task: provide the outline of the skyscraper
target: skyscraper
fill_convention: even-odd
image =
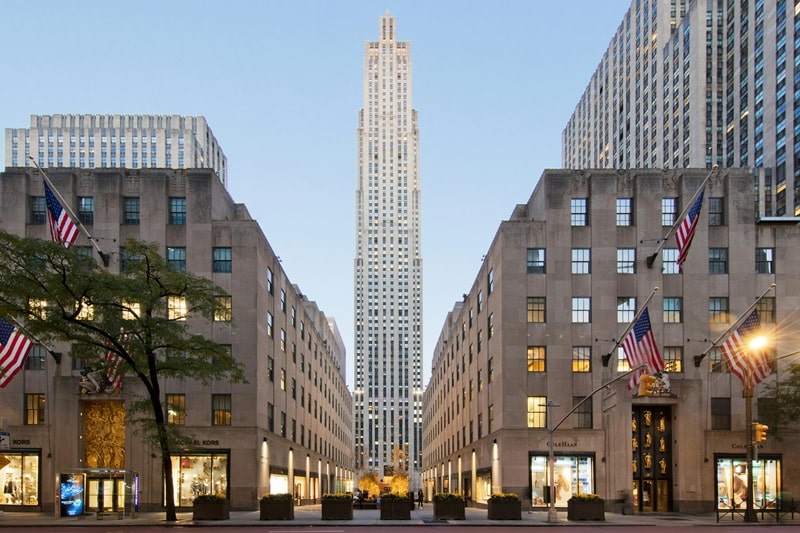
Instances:
[[[685,0],[635,0],[626,13],[563,132],[563,164],[565,168],[639,168],[738,167],[755,169],[757,217],[800,217],[800,162],[792,154],[800,154],[800,83],[792,68],[800,59],[800,14],[797,10],[798,2],[771,0],[690,2]]]
[[[32,167],[27,156],[33,156],[40,167],[45,168],[162,168],[212,168],[222,183],[227,186],[227,159],[204,117],[171,115],[69,114],[31,115],[30,128],[6,128],[5,133],[5,159],[8,167]]]
[[[356,255],[354,264],[355,380],[354,400],[355,412],[356,469],[362,472],[372,471],[382,478],[398,467],[409,473],[413,489],[419,471],[421,455],[422,335],[422,280],[418,112],[412,108],[412,80],[410,42],[397,42],[395,18],[387,12],[379,21],[379,41],[365,43],[363,108],[359,113],[357,139],[358,168],[356,198]]]

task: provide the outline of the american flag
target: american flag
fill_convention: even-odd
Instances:
[[[772,365],[767,351],[763,349],[753,349],[747,344],[751,339],[759,334],[760,322],[757,309],[754,309],[745,321],[733,332],[728,337],[720,346],[732,373],[736,375],[746,386],[752,386],[760,382],[772,373]]]
[[[629,390],[638,385],[639,379],[642,371],[646,371],[650,374],[656,374],[664,369],[664,363],[655,341],[647,309],[646,307],[622,343],[622,347],[629,365],[632,368],[638,367],[645,363],[646,368],[632,374],[629,380],[628,386]]]
[[[4,388],[22,368],[27,356],[32,348],[33,342],[25,336],[18,332],[14,326],[4,319],[0,317],[0,388]]]
[[[53,241],[62,244],[65,248],[69,248],[75,241],[79,233],[79,229],[67,211],[58,200],[46,182],[44,184],[47,209],[46,213],[51,235]]]
[[[689,211],[680,224],[676,231],[676,240],[679,251],[678,259],[677,260],[680,272],[682,272],[682,266],[688,255],[689,248],[693,239],[698,221],[704,195],[704,187]]]
[[[123,361],[121,357],[114,352],[110,350],[106,356],[105,362],[106,376],[111,385],[109,387],[108,392],[116,391],[121,389],[124,372],[121,371],[120,366]],[[128,340],[128,335],[123,333],[120,339],[123,343]]]

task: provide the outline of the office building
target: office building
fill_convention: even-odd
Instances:
[[[419,170],[419,136],[417,111],[412,108],[412,76],[410,43],[396,40],[396,20],[387,13],[379,21],[379,40],[365,43],[363,108],[359,113],[357,134],[356,255],[354,263],[355,384],[354,395],[355,413],[356,467],[359,472],[372,471],[382,478],[399,468],[414,476],[419,470],[421,455],[422,320],[421,196]]]
[[[53,115],[32,115],[29,128],[6,128],[5,133],[5,159],[7,167],[24,167],[33,166],[30,155],[41,168],[128,168],[132,169],[147,168],[209,168],[214,170],[222,183],[227,187],[227,159],[204,117],[169,115],[136,115],[57,114]]]
[[[622,500],[630,497],[637,512],[700,512],[744,510],[738,486],[745,477],[748,430],[742,384],[715,345],[755,301],[774,372],[756,387],[753,413],[755,421],[769,413],[768,386],[787,376],[787,367],[797,359],[800,235],[796,221],[755,219],[752,204],[753,174],[743,169],[720,170],[709,178],[693,241],[681,274],[675,240],[670,237],[659,252],[657,245],[681,216],[677,206],[687,204],[709,172],[705,169],[677,170],[546,170],[527,202],[515,206],[509,219],[501,223],[473,283],[445,319],[435,350],[430,380],[424,394],[423,485],[427,493],[460,492],[479,506],[494,492],[514,492],[523,499],[523,507],[545,509],[550,447],[552,442],[555,507],[562,510],[573,493],[593,493],[605,498],[607,510],[619,511]],[[782,427],[779,441],[772,433],[760,446],[753,466],[755,507],[774,512],[777,496],[800,491],[800,464],[793,458],[797,427]],[[629,365],[620,346],[638,311],[648,309],[653,336],[666,365],[654,396],[641,396],[627,386]],[[645,259],[658,251],[651,269]]]
[[[795,154],[800,154],[800,82],[796,81],[794,65],[800,60],[800,16],[797,3],[785,0],[719,1],[633,0],[563,131],[563,167],[572,169],[598,168],[750,168],[756,175],[756,202],[758,217],[800,217],[800,162]]]
[[[193,439],[194,445],[172,456],[176,505],[187,511],[198,494],[219,493],[229,497],[232,509],[255,510],[262,493],[292,493],[300,504],[318,501],[323,493],[353,490],[352,396],[345,382],[343,343],[335,324],[289,278],[261,229],[243,204],[234,202],[213,169],[49,169],[47,175],[110,260],[108,268],[115,273],[124,267],[126,241],[131,238],[157,243],[172,267],[209,278],[225,292],[221,297],[231,310],[208,321],[192,318],[191,326],[204,336],[227,346],[244,368],[246,382],[233,384],[221,379],[205,384],[189,379],[169,378],[161,381],[167,420]],[[84,487],[84,511],[130,512],[134,493],[140,511],[163,510],[164,482],[160,452],[142,441],[135,423],[126,417],[126,405],[147,393],[134,375],[125,375],[121,393],[108,393],[87,387],[85,361],[72,355],[70,345],[34,346],[22,371],[0,393],[0,408],[11,447],[1,453],[9,462],[0,467],[0,477],[20,488],[0,505],[0,509],[53,511],[59,506],[57,478],[78,479]],[[49,240],[42,176],[34,168],[15,167],[0,174],[0,228],[13,234]],[[91,243],[83,232],[74,245],[93,253]],[[49,356],[48,350],[61,354],[59,358]]]

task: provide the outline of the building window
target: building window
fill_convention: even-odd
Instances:
[[[267,335],[271,338],[274,337],[274,325],[273,316],[271,312],[267,312],[266,319],[266,326],[267,330],[266,331]]]
[[[482,291],[478,291],[477,296],[477,313],[480,313],[482,310],[483,304]]]
[[[633,225],[633,198],[616,198],[616,226],[629,226]]]
[[[711,430],[731,430],[731,405],[730,398],[726,397],[711,398]]]
[[[572,415],[572,423],[574,429],[593,429],[593,423],[592,419],[593,407],[592,397],[584,397],[578,396],[573,398],[573,408],[577,407]]]
[[[168,296],[168,320],[185,321],[187,317],[187,305],[185,297],[179,296]]]
[[[623,349],[620,345],[617,349],[617,372],[626,372],[631,369]]]
[[[490,339],[493,337],[494,331],[493,317],[493,313],[490,313],[487,318],[487,338]]]
[[[487,362],[487,378],[489,383],[492,383],[494,379],[493,358],[489,358]]]
[[[229,295],[218,295],[213,298],[215,298],[214,321],[219,322],[230,322],[232,319],[232,297]]]
[[[683,372],[683,351],[682,347],[676,346],[664,346],[663,360],[665,366],[664,371],[670,373],[679,373]]]
[[[493,269],[490,269],[487,275],[488,296],[492,294],[494,289],[494,274]]]
[[[591,323],[591,297],[572,297],[572,323]]]
[[[35,393],[33,394],[25,394],[25,425],[41,425],[45,423],[45,395],[40,393]]]
[[[588,198],[571,198],[571,226],[588,226],[588,213],[587,208]]]
[[[679,252],[677,248],[664,248],[662,251],[662,274],[679,274],[680,270],[678,262]]]
[[[545,396],[527,396],[527,428],[547,428],[547,401]]]
[[[217,426],[230,426],[232,417],[231,410],[231,394],[212,394],[212,425]]]
[[[546,273],[545,254],[545,248],[527,248],[527,274],[542,274]]]
[[[44,196],[31,196],[31,206],[30,223],[33,225],[42,225],[46,223],[46,204]]]
[[[635,274],[636,252],[635,248],[617,248],[617,274]]]
[[[572,371],[575,373],[584,373],[591,372],[591,346],[572,346]]]
[[[272,403],[268,403],[267,408],[267,428],[269,432],[274,432],[274,406]]]
[[[212,268],[213,272],[224,273],[228,273],[232,272],[232,252],[230,247],[215,247],[212,251]]]
[[[527,297],[527,323],[546,323],[546,297]]]
[[[281,437],[286,437],[286,430],[287,430],[286,426],[287,416],[285,411],[281,411],[280,424],[280,433]]]
[[[709,297],[709,322],[719,324],[728,322],[728,297]]]
[[[274,361],[273,357],[269,356],[268,355],[267,362],[267,377],[269,382],[274,382]]]
[[[678,297],[665,297],[663,300],[663,323],[682,323],[682,298]]]
[[[186,270],[186,251],[185,247],[167,247],[167,263],[176,271],[182,272]]]
[[[279,339],[280,345],[280,350],[283,352],[287,351],[286,350],[286,333],[285,329],[281,328],[280,331],[280,335]]]
[[[527,372],[546,372],[546,346],[527,346]]]
[[[124,248],[126,247],[120,247],[119,256],[120,254],[120,272],[125,272],[134,263],[140,260],[140,256],[129,251]]]
[[[729,365],[728,367],[727,361],[722,352],[719,348],[715,347],[710,350],[709,354],[709,371],[713,373],[726,373],[730,372]]]
[[[42,345],[34,344],[25,362],[25,370],[45,370],[45,359],[47,351]]]
[[[488,405],[488,433],[490,434],[492,433],[494,424],[493,425],[494,417],[493,404]]]
[[[571,270],[572,274],[590,274],[591,270],[590,267],[591,249],[587,248],[573,248],[572,251]]]
[[[721,226],[725,225],[724,208],[724,198],[720,197],[708,197],[708,226]]]
[[[77,215],[80,222],[86,225],[92,225],[94,220],[94,210],[93,197],[78,197],[78,210]]]
[[[286,293],[284,289],[280,289],[280,298],[279,302],[280,306],[280,310],[285,314],[287,309],[286,300]]]
[[[187,220],[187,206],[185,197],[169,197],[169,224],[176,225],[185,225]]]
[[[281,368],[280,373],[280,390],[285,391],[286,389],[286,372],[284,368]]]
[[[774,253],[774,248],[756,248],[755,255],[755,272],[761,274],[775,274]]]
[[[268,267],[266,273],[266,289],[269,294],[274,294],[274,275],[272,269]]]
[[[124,197],[123,202],[123,224],[128,225],[138,225],[140,222],[140,197]]]
[[[662,198],[662,226],[669,227],[673,226],[676,220],[677,214],[677,198],[671,197],[667,198]]]
[[[166,403],[166,418],[168,424],[181,425],[185,425],[185,394],[166,394],[165,405]]]
[[[728,248],[709,248],[709,274],[728,274]]]
[[[763,297],[758,302],[756,308],[758,312],[759,319],[762,324],[769,323],[773,324],[776,322],[775,307],[775,297]]]
[[[621,324],[626,324],[632,322],[636,312],[636,297],[617,297],[617,322]]]

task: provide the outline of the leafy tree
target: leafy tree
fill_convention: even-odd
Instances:
[[[191,379],[206,384],[213,380],[224,378],[231,382],[244,382],[243,366],[231,356],[227,348],[193,331],[206,320],[211,320],[216,312],[224,312],[216,296],[225,293],[208,279],[174,269],[159,255],[157,244],[131,241],[125,244],[125,270],[119,274],[106,271],[93,259],[76,248],[66,249],[57,244],[39,239],[23,238],[0,231],[0,314],[16,324],[34,340],[42,343],[65,342],[72,343],[72,354],[99,366],[110,351],[122,359],[120,370],[139,381],[145,392],[129,406],[144,433],[160,451],[165,479],[166,521],[176,521],[171,454],[188,439],[166,421],[161,389],[161,380],[171,378]]]
[[[360,477],[358,484],[359,489],[366,494],[369,494],[374,497],[380,493],[380,488],[379,479],[376,473],[371,471],[364,474]]]
[[[764,389],[764,393],[760,396],[758,401],[759,421],[769,426],[769,431],[777,440],[781,440],[782,434],[787,428],[800,421],[800,364],[792,364],[787,374],[782,374],[779,380],[768,384]]]

